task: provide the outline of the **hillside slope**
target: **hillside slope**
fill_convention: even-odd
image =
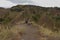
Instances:
[[[15,6],[11,7],[13,8],[3,9],[5,8],[0,8],[0,13],[1,17],[0,18],[2,23],[4,24],[5,22],[5,24],[8,23],[13,24],[17,22],[18,21],[24,21],[29,20],[27,21],[32,21],[40,25],[43,25],[43,23],[45,27],[52,28],[57,27],[59,30],[60,26],[60,8],[56,7],[52,8],[53,7],[50,8],[42,7],[30,5],[19,5]]]
[[[6,9],[5,8],[0,8],[0,31],[2,32],[0,34],[1,36],[0,37],[1,40],[19,40],[22,37],[24,40],[60,40],[59,38],[60,38],[60,8],[57,7],[40,7],[40,6],[33,6],[33,5],[17,5],[17,6],[14,6],[10,8],[6,8]],[[16,36],[18,37],[15,39]],[[22,28],[20,28],[21,26]],[[19,37],[18,35],[20,35]],[[11,36],[8,35],[11,35]],[[22,32],[24,32],[22,33]],[[19,34],[19,33],[21,33]],[[13,35],[13,34],[15,34]],[[12,36],[12,38],[11,37]],[[29,37],[27,38],[27,37]],[[52,38],[52,37],[54,37]],[[2,38],[4,38],[2,39]],[[30,38],[28,39],[28,38]],[[22,26],[23,26],[23,27]],[[38,28],[38,29],[37,28]],[[25,30],[25,31],[24,30]],[[21,31],[21,32],[20,31]],[[5,35],[4,34],[5,34]],[[15,36],[15,37],[14,36]],[[57,37],[58,37],[58,38]],[[7,38],[7,39],[6,39]],[[40,38],[40,39],[39,39]]]

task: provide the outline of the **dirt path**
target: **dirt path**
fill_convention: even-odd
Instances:
[[[39,35],[38,32],[39,29],[38,26],[31,25],[25,24],[19,24],[14,26],[18,27],[22,28],[20,27],[25,28],[24,32],[22,36],[22,39],[20,40],[45,40],[45,38],[48,38],[46,40],[60,40],[60,37],[51,37],[47,36],[49,37],[43,36],[44,39],[40,39],[43,37]],[[42,33],[42,35],[43,35],[43,34]]]
[[[16,25],[16,26],[21,28],[21,27],[25,28],[23,27],[27,28],[24,30],[24,34],[22,36],[22,40],[39,40],[39,35],[37,34],[38,28],[33,26],[34,25],[23,24],[19,24],[21,25]]]
[[[23,39],[26,40],[39,40],[37,34],[38,29],[37,28],[32,26],[33,25],[27,25],[26,27],[28,28],[25,30],[25,34],[23,35]]]

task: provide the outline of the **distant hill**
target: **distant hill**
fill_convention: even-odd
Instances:
[[[57,28],[54,30],[58,29],[59,31],[60,27],[60,8],[56,7],[43,7],[30,5],[16,5],[18,6],[14,6],[10,8],[5,8],[7,9],[3,8],[0,8],[0,24],[7,24],[5,25],[10,24],[14,24],[20,21],[26,21],[27,20],[29,22],[33,22],[40,25],[44,25],[44,27],[46,27],[50,29],[52,29]]]

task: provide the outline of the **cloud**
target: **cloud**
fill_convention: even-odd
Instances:
[[[37,5],[47,7],[54,7],[55,6],[60,7],[60,0],[34,0],[36,4]]]
[[[17,5],[11,2],[6,0],[1,0],[0,3],[0,7],[5,7],[6,8],[11,7],[15,5]]]
[[[34,5],[47,7],[54,7],[55,6],[60,7],[60,0],[1,0],[0,3],[0,7],[10,7],[18,4],[23,5],[23,4],[26,5],[24,4]]]
[[[7,0],[10,1],[13,3],[18,4],[28,3],[29,4],[34,2],[31,0]]]
[[[26,4],[27,3],[28,4],[41,6],[47,7],[51,7],[58,6],[59,8],[60,4],[60,0],[7,0],[10,1],[13,3],[18,4],[24,4],[22,3]]]

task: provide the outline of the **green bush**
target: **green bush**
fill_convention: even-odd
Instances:
[[[3,22],[3,23],[7,23],[11,21],[11,19],[9,18],[5,18]]]
[[[60,16],[55,16],[51,18],[55,19],[53,20],[57,22],[60,21]]]
[[[16,7],[13,7],[9,10],[19,12],[23,10],[23,9],[18,6],[14,6]]]
[[[7,23],[11,21],[11,19],[9,18],[0,18],[0,23]]]
[[[0,18],[0,22],[3,22],[5,20],[2,18]]]
[[[33,21],[38,22],[39,18],[40,20],[40,15],[38,14],[36,14],[32,16]]]

